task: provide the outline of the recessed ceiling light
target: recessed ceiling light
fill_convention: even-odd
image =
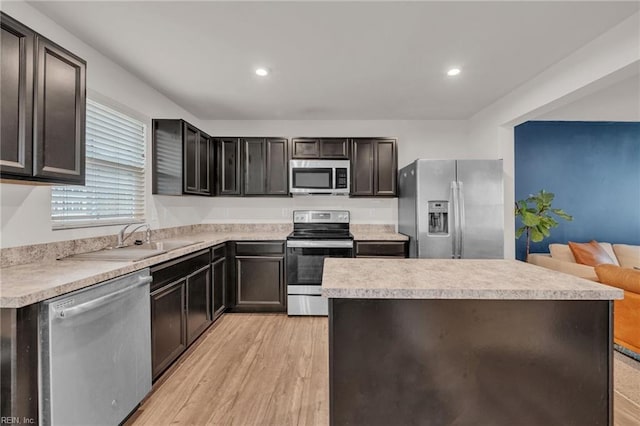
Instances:
[[[259,76],[264,77],[268,75],[269,74],[269,70],[266,68],[258,68],[255,70],[255,74]]]
[[[447,73],[448,76],[456,76],[460,74],[461,72],[462,71],[458,68],[452,68],[448,70]]]

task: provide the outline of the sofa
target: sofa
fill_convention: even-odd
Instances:
[[[583,278],[595,281],[599,281],[595,269],[595,265],[591,266],[576,262],[574,255],[568,244],[549,244],[550,253],[530,253],[527,262],[537,265]],[[640,268],[640,246],[623,244],[614,244],[603,242],[596,243],[604,250],[611,259],[612,264],[625,268]]]
[[[550,253],[546,254],[529,254],[528,262],[534,264],[598,282],[624,290],[624,299],[614,301],[614,344],[616,349],[635,359],[640,361],[640,246],[592,242],[581,245],[591,250],[595,249],[602,257],[590,258],[591,265],[577,262],[574,253],[569,245],[559,244],[550,244]]]
[[[618,349],[640,361],[640,270],[625,268],[619,266],[608,264],[602,264],[595,267],[596,273],[601,283],[622,289],[624,292],[624,299],[614,301],[614,343],[619,346]]]

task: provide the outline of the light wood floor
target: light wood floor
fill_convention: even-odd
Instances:
[[[290,317],[280,314],[225,314],[200,340],[195,346],[154,385],[154,390],[128,422],[133,426],[192,425],[285,426],[289,425],[324,426],[328,424],[328,322],[326,318],[308,317]],[[640,407],[616,392],[614,403],[615,426],[640,426]]]
[[[240,425],[328,425],[328,322],[326,318],[291,317],[281,314],[264,315],[252,314],[225,314],[202,339],[195,349],[190,352],[181,364],[165,375],[169,375],[142,405],[132,420],[134,425]]]

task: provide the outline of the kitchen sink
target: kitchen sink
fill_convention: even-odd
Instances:
[[[165,241],[156,241],[139,245],[134,245],[125,247],[124,249],[139,250],[159,250],[164,252],[173,250],[202,242],[203,241],[195,241],[173,240],[169,240]],[[123,248],[118,249],[112,249],[115,250],[122,250]]]
[[[202,242],[203,241],[186,241],[171,240],[167,241],[159,241],[137,245],[133,245],[119,248],[111,247],[97,251],[72,255],[64,258],[68,260],[94,260],[117,261],[137,261],[168,252],[173,250]]]

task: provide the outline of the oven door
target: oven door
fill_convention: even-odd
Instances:
[[[322,241],[312,240],[302,240],[300,241],[287,241],[287,303],[287,311],[289,315],[319,315],[324,316],[328,315],[328,300],[321,296],[321,287],[324,259],[328,257],[353,257],[353,244],[351,240]]]
[[[326,241],[308,240],[287,241],[287,280],[289,286],[296,285],[321,285],[323,269],[324,259],[328,257],[348,258],[353,257],[353,242],[350,240],[332,240]]]

